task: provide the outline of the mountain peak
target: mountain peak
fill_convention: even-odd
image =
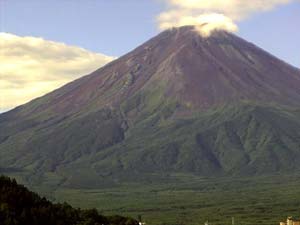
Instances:
[[[174,28],[164,31],[132,51],[87,76],[77,80],[47,95],[42,99],[48,99],[46,104],[34,104],[33,109],[27,109],[28,113],[46,111],[51,107],[51,111],[59,113],[74,113],[87,108],[99,109],[107,107],[112,108],[118,107],[131,99],[143,96],[145,102],[156,97],[156,105],[163,99],[171,102],[184,111],[197,111],[207,109],[211,107],[238,101],[249,101],[299,105],[300,99],[300,71],[292,67],[252,44],[227,31],[215,31],[208,37],[203,37],[196,31],[194,26],[185,26]]]
[[[162,38],[169,39],[169,41],[182,42],[196,41],[200,42],[217,41],[243,41],[239,37],[234,34],[224,30],[213,30],[209,36],[205,36],[201,35],[195,26],[182,26],[180,27],[175,27],[164,31],[154,38]]]
[[[299,97],[299,72],[263,50],[231,33],[221,30],[215,31],[208,37],[204,37],[199,34],[193,26],[183,26],[185,27],[173,28],[163,32],[134,51],[134,53],[140,53],[144,59],[152,58],[157,60],[151,65],[156,67],[158,71],[165,71],[154,74],[151,80],[156,80],[159,84],[167,83],[165,97],[175,96],[176,99],[183,104],[187,104],[196,108],[205,108],[230,101],[238,101],[246,99],[257,101],[298,103]],[[280,94],[288,89],[292,92],[284,96]],[[132,62],[137,54],[132,54]],[[147,49],[149,52],[142,52],[141,49]]]
[[[63,179],[66,185],[100,184],[104,179],[138,177],[137,173],[191,172],[203,175],[243,173],[262,173],[300,169],[295,162],[300,161],[299,144],[300,71],[276,58],[252,44],[228,32],[216,31],[209,37],[203,37],[196,32],[193,27],[189,26],[166,30],[129,53],[88,75],[72,82],[57,90],[9,112],[0,115],[0,169],[17,168],[18,177],[22,173],[27,178],[40,181],[52,173]]]

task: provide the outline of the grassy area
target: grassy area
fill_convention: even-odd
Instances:
[[[162,185],[158,184],[123,184],[117,187],[102,189],[59,189],[55,191],[54,196],[57,201],[66,201],[75,206],[87,208],[96,207],[101,213],[108,214],[120,214],[135,217],[140,213],[149,225],[170,224],[187,224],[191,225],[202,224],[207,220],[216,225],[224,225],[231,224],[231,217],[235,217],[236,224],[241,225],[252,225],[256,224],[267,225],[276,225],[287,216],[300,216],[300,179],[296,176],[284,176],[262,177],[249,179],[233,178],[223,178],[216,180],[177,174],[176,177],[177,181]]]

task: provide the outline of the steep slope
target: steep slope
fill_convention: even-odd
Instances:
[[[110,107],[117,106],[142,90],[144,92],[153,90],[158,84],[164,90],[163,96],[175,99],[184,106],[188,102],[194,107],[202,108],[211,106],[215,104],[240,99],[266,100],[283,104],[294,103],[299,103],[300,94],[299,87],[299,70],[279,60],[253,45],[229,33],[221,31],[215,33],[209,38],[203,38],[196,33],[192,27],[182,27],[182,28],[165,31],[128,54],[85,77],[77,80],[31,103],[9,113],[12,114],[39,114],[46,111],[55,114],[61,113],[68,114],[86,109]]]
[[[0,116],[0,170],[9,171],[19,171],[30,182],[47,180],[49,176],[55,176],[66,185],[81,186],[101,185],[108,180],[112,182],[117,179],[136,179],[141,174],[185,172],[211,176],[231,174],[243,175],[298,171],[300,167],[296,162],[300,159],[300,71],[247,42],[230,33],[218,31],[208,38],[200,37],[191,26],[165,31],[128,54],[102,68],[55,91]]]

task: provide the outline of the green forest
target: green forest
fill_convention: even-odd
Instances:
[[[74,208],[70,205],[66,203],[59,203],[55,204],[33,192],[29,191],[26,187],[17,183],[16,180],[5,176],[0,176],[0,224],[3,225],[99,225],[135,225],[138,223],[135,219],[119,216],[104,216],[99,214],[96,209],[91,209],[83,210],[78,208]]]

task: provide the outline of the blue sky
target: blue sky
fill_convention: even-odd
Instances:
[[[245,21],[240,24],[240,28],[239,35],[248,40],[252,42],[273,54],[295,66],[300,67],[300,4],[299,2],[276,8],[276,10],[266,13],[262,13],[252,17]]]
[[[100,0],[96,1],[88,0],[28,0],[24,1],[12,0],[0,0],[1,14],[1,31],[11,33],[22,36],[24,35],[42,37],[46,39],[65,43],[82,47],[92,51],[114,56],[119,56],[129,51],[158,33],[155,17],[164,9],[165,5],[159,0]],[[295,2],[291,4],[278,7],[274,10],[266,13],[260,13],[251,17],[244,21],[239,23],[239,35],[292,64],[300,68],[300,4]]]
[[[157,2],[150,0],[101,0],[97,1],[85,0],[79,0],[75,1],[67,0],[45,0],[41,1],[35,0],[19,1],[9,0],[2,3],[2,26],[1,30],[7,32],[19,35],[40,36],[47,39],[66,43],[83,47],[93,51],[100,52],[109,55],[120,56],[141,43],[158,33],[155,22],[155,17],[161,10],[162,5]]]

